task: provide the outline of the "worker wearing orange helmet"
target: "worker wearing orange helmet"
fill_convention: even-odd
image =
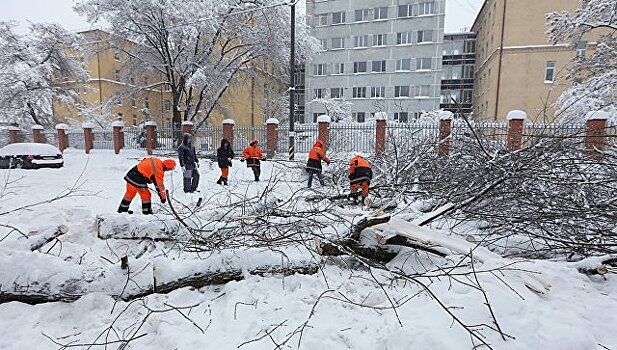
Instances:
[[[362,190],[361,195],[362,193],[363,203],[368,196],[369,192],[369,188],[370,182],[372,178],[372,171],[371,166],[368,161],[361,156],[357,155],[350,160],[349,167],[349,175],[351,196],[356,200],[358,195],[357,192],[360,188]]]
[[[258,139],[252,139],[249,145],[243,151],[243,158],[247,163],[247,167],[251,168],[254,174],[255,181],[259,181],[260,173],[260,161],[265,160],[261,149],[258,145]]]
[[[326,156],[324,148],[324,142],[318,139],[309,153],[307,164],[306,168],[309,174],[308,183],[308,188],[312,187],[313,176],[317,176],[321,185],[324,186],[324,178],[322,174],[322,160],[326,162],[326,164],[330,165],[330,159]]]
[[[131,213],[129,210],[130,203],[138,192],[142,201],[142,211],[144,215],[152,214],[151,195],[148,185],[153,183],[163,204],[167,198],[164,183],[164,172],[172,170],[176,168],[176,163],[173,159],[162,160],[154,157],[150,157],[142,160],[126,174],[124,178],[126,182],[126,191],[118,209],[119,213],[127,212]]]

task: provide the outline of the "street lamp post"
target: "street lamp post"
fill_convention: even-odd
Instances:
[[[294,97],[295,95],[295,80],[294,82],[295,74],[295,1],[291,5],[291,24],[290,57],[290,76],[289,99],[290,97],[289,106],[289,160],[294,160],[295,152],[295,131],[294,127],[295,109]]]

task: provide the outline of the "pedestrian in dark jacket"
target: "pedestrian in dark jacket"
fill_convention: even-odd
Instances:
[[[192,135],[186,132],[183,136],[183,142],[178,149],[179,162],[183,172],[183,189],[185,193],[191,193],[197,191],[200,176],[197,168],[199,168],[199,162],[197,157],[195,148],[192,143]]]
[[[232,160],[235,156],[235,155],[228,140],[224,138],[221,141],[221,146],[217,150],[217,161],[218,165],[221,170],[221,175],[216,184],[224,184],[226,187],[228,184],[228,179],[229,169],[232,165]]]
[[[323,148],[325,143],[321,140],[317,140],[313,147],[309,153],[309,155],[306,168],[309,174],[308,183],[308,188],[312,188],[312,181],[314,176],[317,176],[321,185],[324,186],[325,184],[324,178],[322,174],[322,160],[326,162],[326,164],[330,165],[330,159],[327,157]]]

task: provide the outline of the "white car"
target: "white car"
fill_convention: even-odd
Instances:
[[[44,167],[57,168],[63,167],[64,161],[62,153],[57,147],[48,144],[32,143],[14,143],[6,146],[0,149],[0,168],[12,168],[35,169]]]

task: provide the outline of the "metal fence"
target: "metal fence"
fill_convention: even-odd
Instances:
[[[454,120],[450,141],[452,148],[463,147],[471,142],[477,142],[474,132],[487,150],[496,150],[505,149],[507,144],[508,123],[480,122],[471,122],[471,126],[462,120]],[[329,152],[348,152],[371,153],[375,151],[376,139],[376,123],[364,123],[346,124],[332,123],[329,131],[330,139]],[[440,132],[438,122],[429,124],[388,122],[386,130],[386,153],[395,147],[400,150],[408,149],[422,145],[436,145],[440,143],[439,136]],[[546,139],[561,138],[568,147],[584,147],[586,131],[586,124],[543,124],[525,123],[523,130],[523,147],[539,143]],[[248,145],[251,139],[256,138],[265,150],[267,142],[267,126],[235,126],[233,148],[237,153]],[[218,148],[223,137],[223,127],[207,127],[196,130],[193,142],[199,152],[213,152]],[[318,124],[301,124],[296,126],[295,135],[295,153],[308,153],[319,136]],[[125,149],[146,149],[146,132],[144,128],[136,127],[123,127]],[[161,150],[175,150],[182,133],[180,129],[158,128],[156,149]],[[113,129],[94,129],[94,149],[113,149]],[[289,129],[283,126],[278,128],[277,153],[287,155],[289,147]],[[70,147],[84,150],[84,132],[80,129],[66,130]],[[606,140],[609,147],[617,147],[617,125],[612,125],[606,128]],[[45,142],[58,146],[57,130],[43,130]],[[0,147],[9,143],[9,129],[0,129]],[[21,130],[20,137],[21,142],[32,142],[32,132]]]

